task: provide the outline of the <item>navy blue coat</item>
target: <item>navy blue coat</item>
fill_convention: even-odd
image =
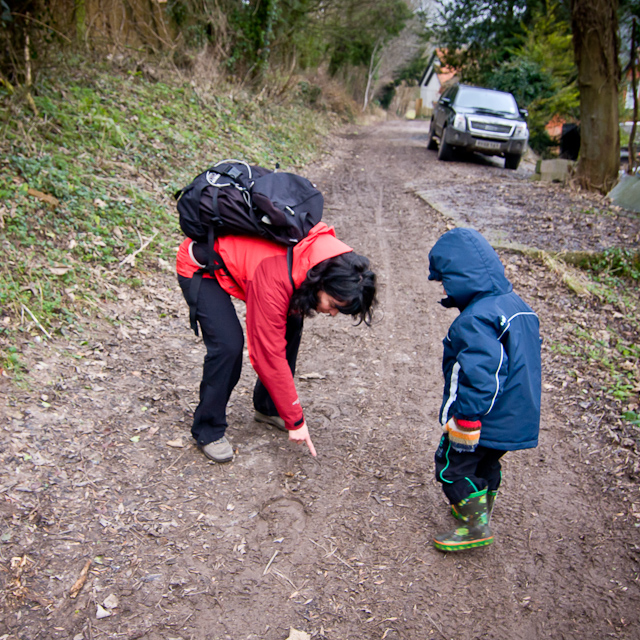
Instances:
[[[541,393],[541,344],[538,316],[513,290],[498,256],[483,236],[473,229],[457,228],[444,234],[435,244],[429,255],[429,279],[442,281],[448,297],[441,303],[446,307],[457,307],[461,313],[451,325],[444,341],[443,368],[445,383],[440,419],[443,425],[452,417],[482,421],[480,444],[497,450],[515,450],[535,447],[538,443]]]

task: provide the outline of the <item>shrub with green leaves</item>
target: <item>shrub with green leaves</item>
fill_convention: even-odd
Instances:
[[[591,271],[598,276],[605,277],[617,277],[626,278],[637,281],[640,280],[640,251],[635,251],[628,248],[612,248],[584,259],[583,266]]]

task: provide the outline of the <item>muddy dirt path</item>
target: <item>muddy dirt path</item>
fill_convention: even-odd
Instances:
[[[547,345],[562,338],[562,321],[574,313],[575,296],[540,263],[508,251],[500,252],[517,291],[539,312],[545,337],[543,413],[540,448],[506,455],[503,486],[492,521],[497,542],[482,550],[445,555],[431,547],[431,534],[454,523],[433,476],[433,454],[440,434],[436,419],[441,396],[441,341],[456,312],[439,307],[440,289],[427,281],[426,257],[437,237],[462,216],[490,236],[500,207],[500,239],[511,243],[552,242],[548,203],[568,196],[557,187],[533,187],[528,181],[530,165],[510,173],[491,160],[444,164],[425,148],[427,123],[391,122],[355,130],[333,140],[331,152],[308,173],[326,194],[326,222],[335,225],[339,237],[370,258],[380,280],[378,317],[373,328],[353,327],[347,318],[318,317],[306,322],[297,375],[298,388],[318,453],[318,461],[287,442],[285,435],[252,421],[251,392],[255,378],[247,360],[229,409],[229,436],[237,452],[234,462],[221,466],[207,461],[189,438],[189,421],[196,399],[204,347],[189,331],[187,311],[171,271],[147,274],[139,290],[115,289],[118,298],[84,334],[47,344],[33,341],[23,347],[35,383],[27,390],[3,381],[0,489],[0,579],[3,590],[0,636],[3,640],[134,638],[149,640],[284,640],[292,627],[319,639],[358,640],[639,638],[640,600],[638,554],[636,449],[626,448],[628,466],[619,471],[611,444],[597,435],[603,419],[564,372],[563,362]],[[581,225],[566,246],[590,248],[602,234],[597,224],[587,235]],[[90,566],[76,598],[68,595],[89,560]],[[637,223],[622,215],[625,233],[638,233]],[[475,194],[456,195],[460,181],[475,188]]]

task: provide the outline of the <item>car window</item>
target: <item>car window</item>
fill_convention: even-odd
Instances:
[[[513,115],[518,114],[518,109],[515,100],[511,94],[466,87],[468,88],[460,88],[455,101],[456,106],[469,108],[484,109],[496,112]]]
[[[441,103],[443,98],[447,98],[451,100],[453,100],[455,96],[456,89],[455,85],[454,87],[451,87],[445,91],[441,99],[440,98]]]

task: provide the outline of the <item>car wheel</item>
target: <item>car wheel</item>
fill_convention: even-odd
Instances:
[[[438,159],[442,161],[447,161],[452,159],[453,155],[453,147],[445,141],[445,133],[446,129],[443,129],[441,134],[439,147],[438,150]]]
[[[427,150],[436,150],[438,147],[437,143],[434,138],[435,127],[433,119],[431,121],[428,137],[427,144]]]
[[[506,169],[515,170],[518,168],[520,161],[522,156],[518,154],[505,154],[505,165],[504,165]]]

